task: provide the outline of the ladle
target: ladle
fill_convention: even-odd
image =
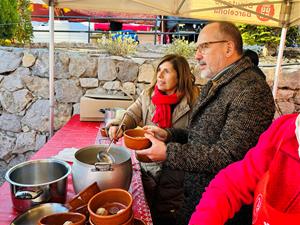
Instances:
[[[114,159],[112,155],[108,153],[110,152],[109,151],[111,147],[114,140],[114,138],[111,138],[110,142],[106,150],[104,151],[100,151],[97,155],[97,160],[100,162],[114,163]],[[124,122],[126,114],[126,111],[123,115],[122,119],[120,123],[116,132],[116,136],[118,136],[118,134]],[[109,134],[108,135],[109,137]]]

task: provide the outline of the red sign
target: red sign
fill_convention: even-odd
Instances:
[[[272,4],[267,4],[265,5],[258,5],[256,9],[256,12],[260,14],[260,15],[257,15],[258,19],[262,21],[267,21],[270,19],[268,18],[267,18],[261,15],[266,15],[266,16],[273,17],[275,12],[274,5]]]

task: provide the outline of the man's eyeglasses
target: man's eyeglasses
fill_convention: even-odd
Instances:
[[[206,50],[207,49],[208,49],[211,44],[221,43],[228,42],[227,40],[219,40],[221,41],[217,41],[205,42],[198,45],[196,51],[202,54],[204,54]]]

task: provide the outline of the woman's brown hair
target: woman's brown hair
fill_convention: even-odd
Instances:
[[[195,103],[199,94],[199,89],[195,84],[195,77],[191,72],[189,65],[186,59],[182,56],[174,54],[168,54],[163,57],[160,61],[157,67],[155,72],[156,72],[152,82],[149,88],[147,93],[151,96],[154,90],[157,81],[157,77],[156,75],[161,64],[165,62],[170,62],[177,73],[178,84],[177,85],[177,93],[179,93],[184,96],[186,96],[188,104],[191,106]]]

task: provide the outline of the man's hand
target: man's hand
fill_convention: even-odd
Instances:
[[[159,126],[148,125],[146,126],[145,126],[142,128],[148,132],[146,133],[149,133],[153,135],[153,136],[159,140],[160,140],[164,142],[166,142],[168,138],[168,132],[164,129],[157,127]]]
[[[149,148],[144,150],[140,150],[136,152],[139,155],[144,155],[146,156],[153,161],[162,161],[166,160],[166,155],[167,157],[166,150],[167,148],[165,143],[162,141],[154,137],[153,135],[149,134],[146,133],[145,136],[147,138],[152,142],[152,146]]]

